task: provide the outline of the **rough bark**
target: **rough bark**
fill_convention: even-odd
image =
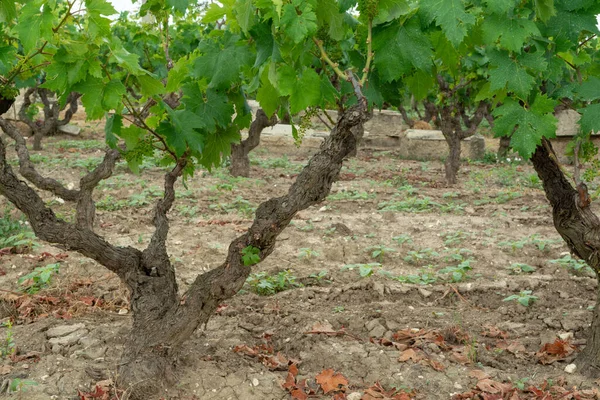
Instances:
[[[54,95],[50,90],[37,87],[27,89],[24,95],[24,101],[19,111],[19,118],[24,122],[32,129],[34,141],[33,146],[33,150],[42,150],[41,142],[43,137],[56,134],[59,127],[63,126],[69,123],[73,115],[77,112],[78,106],[78,100],[81,95],[77,93],[70,93],[67,98],[65,105],[60,108],[58,99],[54,100],[50,98]],[[36,95],[40,97],[43,104],[44,120],[31,120],[27,114],[27,110],[31,105]],[[60,119],[60,112],[66,109],[64,119]]]
[[[231,297],[240,290],[250,272],[250,267],[243,264],[241,251],[248,246],[259,248],[261,261],[273,252],[277,237],[289,223],[296,213],[325,199],[339,174],[344,158],[356,151],[357,145],[363,134],[363,125],[370,117],[365,99],[361,96],[357,105],[350,108],[341,115],[330,135],[297,178],[285,196],[268,200],[258,207],[255,219],[248,232],[232,241],[224,264],[206,273],[198,276],[187,292],[179,297],[174,269],[170,262],[165,244],[169,228],[167,214],[175,198],[173,186],[185,165],[185,159],[180,159],[174,169],[165,176],[164,196],[156,205],[154,217],[155,232],[147,249],[140,251],[134,248],[113,246],[93,231],[94,210],[92,192],[100,180],[109,177],[118,155],[115,150],[108,151],[104,161],[93,171],[81,179],[79,191],[68,192],[59,182],[50,181],[31,171],[33,183],[56,193],[60,193],[70,201],[77,202],[75,223],[68,223],[58,218],[33,189],[18,178],[6,160],[6,146],[0,137],[0,193],[26,214],[37,236],[44,240],[78,252],[95,260],[117,274],[131,291],[130,305],[133,317],[133,326],[127,341],[118,370],[118,382],[129,390],[130,399],[151,399],[174,380],[174,368],[176,357],[182,345],[202,323],[206,323],[221,302]],[[0,118],[0,126],[15,140],[20,162],[26,165],[29,161],[24,141],[16,129]],[[352,79],[355,88],[360,94],[357,83]]]
[[[555,227],[568,246],[572,253],[586,261],[591,268],[595,271],[597,276],[600,272],[600,220],[591,210],[589,206],[591,201],[584,184],[580,183],[574,188],[565,176],[549,141],[544,139],[542,144],[537,148],[531,159],[535,169],[542,181],[545,193],[552,207],[553,220]],[[587,344],[576,360],[579,370],[584,374],[595,377],[600,376],[600,310],[598,300],[593,313],[592,324],[587,339]]]
[[[260,144],[260,139],[262,131],[267,127],[274,126],[277,122],[277,118],[274,114],[270,119],[262,109],[258,109],[256,115],[256,116],[249,129],[247,138],[238,144],[231,144],[231,159],[230,172],[232,176],[236,176],[249,177],[250,173],[250,166],[249,153]]]

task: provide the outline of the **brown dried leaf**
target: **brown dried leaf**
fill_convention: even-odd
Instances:
[[[420,362],[423,364],[431,366],[434,370],[441,372],[445,370],[445,366],[441,363],[437,361],[431,359],[427,359]]]
[[[422,360],[423,356],[417,353],[418,352],[411,348],[409,348],[403,351],[402,351],[398,360],[400,362],[405,362],[409,360],[411,360],[416,363]]]
[[[290,394],[292,399],[295,400],[304,400],[308,399],[308,395],[300,389],[294,389],[296,390],[292,390]]]
[[[540,363],[547,365],[566,358],[570,355],[575,351],[575,347],[567,341],[557,339],[552,343],[547,343],[535,354],[538,358]]]
[[[319,322],[315,323],[310,331],[305,332],[305,334],[322,334],[333,335],[344,334],[337,331],[335,330],[331,324],[327,321],[323,322]]]
[[[495,326],[489,325],[484,325],[484,331],[480,334],[483,336],[493,338],[499,338],[504,339],[508,338],[508,333],[504,331],[501,330]]]
[[[348,381],[342,374],[335,373],[333,369],[328,369],[323,371],[318,375],[316,376],[316,380],[319,384],[323,390],[325,394],[326,394],[332,391],[336,391],[340,390],[345,391]]]
[[[8,374],[12,371],[13,367],[9,365],[4,365],[0,366],[0,375],[4,375]]]
[[[468,375],[470,377],[471,377],[475,378],[479,380],[486,379],[490,377],[488,374],[481,370],[471,370]]]

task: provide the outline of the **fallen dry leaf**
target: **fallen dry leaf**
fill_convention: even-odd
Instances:
[[[343,332],[336,331],[333,327],[328,321],[323,321],[325,322],[319,322],[315,323],[310,331],[305,332],[305,334],[319,334],[336,335],[343,334]]]
[[[423,356],[417,353],[418,352],[411,348],[405,349],[407,350],[402,351],[398,360],[400,362],[405,362],[409,360],[411,360],[416,363],[420,361],[424,358]]]
[[[541,364],[548,365],[560,360],[563,360],[573,353],[575,350],[575,346],[568,342],[561,339],[557,339],[552,343],[547,343],[535,354]]]
[[[490,377],[488,374],[481,370],[471,370],[467,376],[475,378],[479,380],[485,379]]]
[[[340,390],[345,391],[348,381],[342,374],[335,373],[333,369],[328,369],[323,371],[318,375],[316,376],[316,380],[319,384],[323,390],[325,394],[326,394],[332,391],[336,391]]]
[[[4,365],[0,366],[0,375],[4,375],[8,374],[12,371],[13,367],[9,365]]]

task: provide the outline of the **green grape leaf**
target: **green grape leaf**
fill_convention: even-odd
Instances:
[[[343,23],[344,21],[343,14],[339,10],[339,6],[335,0],[320,0],[315,10],[319,27],[320,25],[325,25],[329,26],[328,34],[333,39],[338,41],[343,39],[345,32]]]
[[[318,105],[321,98],[320,87],[321,86],[319,75],[312,69],[305,69],[299,78],[294,68],[285,65],[280,68],[278,76],[278,87],[281,94],[290,96],[290,110],[293,115],[311,106]]]
[[[167,6],[174,9],[179,12],[183,14],[185,14],[190,2],[190,0],[167,0]]]
[[[178,91],[181,86],[181,83],[188,77],[189,73],[189,66],[187,58],[181,58],[175,63],[173,67],[168,73],[166,89],[166,92],[174,92]]]
[[[99,35],[110,35],[110,19],[104,16],[115,15],[117,12],[114,7],[110,3],[105,0],[85,0],[86,9],[86,13],[88,21],[88,33],[93,39]]]
[[[139,75],[144,73],[144,70],[140,67],[139,62],[139,57],[137,54],[131,53],[121,46],[112,50],[112,55],[118,64],[123,67],[130,72],[135,75]]]
[[[86,120],[96,120],[103,117],[105,112],[102,102],[103,98],[104,82],[92,78],[88,80],[77,84],[73,88],[73,90],[82,94],[81,100],[86,112]]]
[[[287,4],[283,6],[283,14],[281,18],[281,23],[287,36],[295,43],[299,43],[309,36],[313,35],[317,29],[317,19],[316,14],[312,11],[312,7],[307,3],[301,0],[293,0],[292,4]]]
[[[556,15],[556,10],[554,6],[554,0],[534,0],[536,16],[544,22],[547,22],[551,17]]]
[[[421,29],[418,25],[412,24],[405,26],[398,24],[393,24],[380,29],[376,29],[373,35],[373,49],[377,55],[374,59],[374,63],[383,81],[388,82],[400,79],[404,75],[411,72],[412,68],[423,70],[430,70],[433,62],[433,53],[431,43],[427,37],[423,35]]]
[[[490,84],[490,90],[495,91],[506,89],[514,93],[521,98],[526,98],[536,82],[535,78],[528,73],[514,58],[511,58],[507,52],[494,51],[489,54],[491,69],[489,70]]]
[[[544,95],[537,97],[530,110],[523,108],[517,101],[510,99],[505,100],[504,104],[496,108],[493,113],[496,133],[500,136],[508,136],[512,135],[511,143],[511,147],[519,153],[524,159],[529,159],[541,141],[543,137],[550,138],[555,137],[557,119],[552,115],[552,110],[548,111],[550,106],[555,103]]]
[[[105,127],[105,133],[106,141],[110,148],[116,148],[118,140],[115,135],[120,136],[123,126],[122,117],[120,114],[114,114],[107,117]]]
[[[463,0],[423,0],[419,3],[421,8],[430,21],[435,21],[445,34],[450,42],[456,47],[461,44],[468,32],[469,28],[475,24],[476,20],[475,16],[466,12],[465,5]]]
[[[485,18],[485,22],[482,26],[483,38],[486,43],[491,44],[495,44],[497,40],[501,46],[510,51],[520,53],[528,38],[540,34],[539,30],[534,22],[530,20],[519,18],[508,18],[504,15],[492,15]]]
[[[378,13],[373,20],[373,25],[377,25],[385,23],[397,18],[402,15],[405,15],[411,11],[411,7],[407,0],[379,0],[378,5]]]
[[[405,82],[407,86],[411,93],[415,96],[415,100],[419,101],[426,98],[430,90],[434,88],[435,83],[433,74],[424,71],[418,70],[412,75],[405,78]]]
[[[111,110],[118,110],[123,107],[122,104],[122,98],[126,92],[126,88],[119,80],[113,79],[104,86],[103,103],[106,109]]]
[[[41,35],[42,18],[41,5],[40,1],[36,0],[37,1],[31,1],[24,5],[19,12],[19,21],[16,28],[21,43],[25,52],[28,53],[34,49]]]
[[[237,21],[239,25],[243,32],[247,34],[250,29],[255,23],[255,13],[256,11],[253,5],[252,0],[240,0],[235,3],[234,9],[236,12]]]
[[[202,23],[209,23],[218,21],[222,18],[228,13],[228,9],[222,7],[216,3],[212,1],[208,6],[202,18]]]
[[[518,0],[483,0],[487,5],[488,9],[493,13],[500,14],[507,14],[511,10],[515,9],[515,4]]]
[[[0,74],[5,75],[11,69],[13,64],[16,60],[16,55],[17,49],[12,46],[4,46],[0,48]]]
[[[168,113],[171,124],[167,124],[164,120],[159,126],[157,132],[165,136],[166,141],[175,151],[178,156],[182,155],[188,146],[193,152],[198,153],[202,152],[203,142],[203,134],[201,131],[205,126],[203,118],[188,110],[174,110],[164,103],[163,106]]]
[[[581,99],[587,101],[591,101],[595,100],[600,99],[600,78],[593,76],[582,83],[576,90],[576,92]]]
[[[228,41],[222,49],[218,43],[206,43],[200,47],[203,54],[195,60],[192,72],[194,77],[201,78],[208,78],[210,88],[220,88],[230,86],[232,82],[238,81],[241,67],[249,62],[251,58],[250,52],[247,46],[239,45],[237,41],[237,37],[233,36]]]
[[[17,17],[16,4],[15,0],[0,0],[0,22],[5,23],[11,21]]]
[[[579,122],[581,129],[584,133],[594,132],[596,133],[600,132],[600,104],[593,104],[578,110],[582,115]]]
[[[143,96],[152,96],[164,93],[165,92],[165,88],[161,82],[161,81],[149,75],[140,75],[135,77],[140,85],[140,91]]]
[[[130,126],[122,128],[119,132],[113,131],[114,132],[125,141],[126,146],[127,150],[134,150],[146,132],[143,129],[131,124]]]
[[[551,18],[546,24],[547,30],[546,35],[553,36],[557,39],[565,38],[567,40],[573,43],[577,42],[582,31],[586,31],[595,34],[600,34],[599,30],[597,26],[597,20],[595,15],[584,11],[583,12],[558,10],[557,15]]]
[[[240,142],[241,138],[238,128],[230,126],[226,129],[220,129],[216,132],[206,134],[202,156],[199,161],[202,165],[209,169],[215,166],[220,166],[222,158],[229,155],[231,151],[231,144]]]
[[[279,100],[280,96],[277,90],[270,82],[268,79],[264,79],[262,84],[259,88],[257,92],[256,98],[264,112],[269,116],[271,116],[276,112],[279,107],[280,102]]]

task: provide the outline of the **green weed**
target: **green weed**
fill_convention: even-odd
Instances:
[[[270,275],[265,272],[260,272],[251,274],[246,281],[246,283],[250,288],[250,290],[257,294],[266,296],[297,287],[301,287],[302,285],[296,281],[296,276],[292,275],[290,270],[280,271],[277,275]]]
[[[533,295],[531,290],[525,290],[517,294],[509,296],[503,299],[504,302],[511,301],[515,301],[524,306],[527,307],[529,306],[538,299],[538,297]]]
[[[54,263],[44,266],[35,268],[32,272],[19,278],[18,283],[19,285],[23,286],[23,290],[30,294],[34,294],[38,292],[49,284],[53,276],[54,275],[59,273],[60,265],[59,263]]]

